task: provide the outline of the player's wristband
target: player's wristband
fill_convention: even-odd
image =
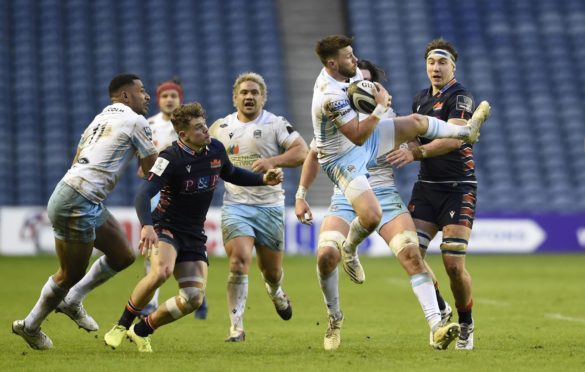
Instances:
[[[380,120],[381,116],[387,111],[387,107],[384,106],[380,104],[377,104],[377,105],[371,114],[373,116]]]
[[[299,186],[295,195],[295,199],[301,199],[305,200],[307,192],[307,189],[303,186]]]

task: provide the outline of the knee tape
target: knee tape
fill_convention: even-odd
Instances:
[[[443,255],[458,256],[464,256],[466,253],[468,242],[467,240],[459,238],[453,238],[447,237],[449,238],[444,238],[440,246]]]
[[[186,287],[184,288],[180,288],[179,293],[180,300],[182,301],[185,310],[185,314],[191,313],[193,311],[199,306],[202,298],[204,296],[205,290],[204,288],[190,287]]]
[[[248,284],[248,275],[246,274],[242,274],[234,273],[230,272],[228,275],[228,279],[227,280],[228,284]]]
[[[318,248],[324,247],[326,246],[335,248],[341,250],[345,237],[343,234],[337,231],[326,231],[319,233]]]
[[[413,245],[418,248],[418,243],[419,245],[417,234],[416,232],[407,230],[394,236],[388,244],[395,256],[397,256],[403,249],[409,245]]]
[[[166,307],[173,319],[178,319],[194,311],[200,304],[200,299],[203,298],[205,291],[204,289],[195,287],[186,287],[179,290],[179,296],[173,297],[169,299],[165,302]]]

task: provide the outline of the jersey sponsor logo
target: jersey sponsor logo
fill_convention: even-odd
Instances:
[[[158,157],[155,163],[151,169],[150,172],[155,174],[159,176],[160,177],[169,164],[168,160],[161,157]]]
[[[232,154],[234,155],[239,153],[239,145],[230,145],[226,150],[228,154]]]
[[[150,127],[144,127],[144,131],[147,138],[148,138],[151,142],[153,137],[152,135],[152,131]]]
[[[203,189],[207,189],[209,184],[209,178],[207,177],[200,177],[198,181],[197,187],[199,190]]]
[[[219,179],[219,175],[211,175],[209,176],[204,176],[193,178],[187,179],[183,181],[183,187],[182,189],[184,193],[191,194],[195,194],[208,191],[214,189],[217,184]]]
[[[232,131],[231,133],[228,134],[229,138],[231,139],[233,136],[234,135]]]
[[[185,167],[188,173],[190,173],[191,169],[191,165],[188,165]]]
[[[221,167],[221,160],[219,159],[213,159],[210,163],[210,167],[213,168],[217,168]]]
[[[433,106],[433,111],[437,111],[442,109],[444,104],[443,102],[436,102]]]
[[[350,105],[349,100],[345,99],[342,100],[332,101],[328,103],[328,107],[331,112],[336,111],[345,110],[345,109],[350,107]]]
[[[354,110],[350,108],[348,108],[340,112],[338,116],[341,117],[342,117],[348,114]]]
[[[262,136],[262,131],[259,129],[255,129],[257,130],[254,130],[253,134],[254,138],[261,138]]]
[[[456,110],[472,113],[473,101],[471,98],[463,95],[458,95],[456,98]]]
[[[122,107],[118,107],[110,106],[105,110],[103,111],[108,112],[125,112],[125,109]]]
[[[243,168],[250,169],[252,168],[252,164],[257,160],[261,158],[262,157],[258,154],[249,154],[245,155],[230,155],[229,157],[233,165]]]
[[[80,158],[79,160],[78,158],[78,163],[83,164],[88,164],[89,162],[90,161],[86,158]]]

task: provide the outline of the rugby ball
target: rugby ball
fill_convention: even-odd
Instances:
[[[374,98],[373,94],[373,90],[377,89],[374,83],[370,81],[366,80],[359,80],[350,84],[347,91],[351,107],[355,110],[361,113],[367,114],[371,114],[375,108],[377,104]]]

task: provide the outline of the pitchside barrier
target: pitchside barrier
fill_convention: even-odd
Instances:
[[[479,214],[476,219],[470,241],[469,253],[511,253],[515,254],[564,252],[569,253],[585,253],[585,212],[571,214],[527,214],[523,215],[511,214]],[[0,255],[21,255],[54,254],[54,242],[51,226],[44,207],[2,207],[0,211]],[[293,208],[286,208],[285,248],[288,255],[314,255],[320,225],[327,211],[325,207],[313,209],[314,222],[312,226],[301,225],[296,219]],[[216,256],[225,256],[221,235],[220,222],[221,208],[210,208],[204,228],[208,237],[207,245],[209,254]],[[139,239],[140,226],[133,208],[108,208],[121,224],[133,246],[137,247]],[[382,239],[375,234],[363,243],[360,248],[360,254],[374,256],[392,255],[390,250]],[[434,253],[439,252],[440,234],[430,243],[429,252]]]

